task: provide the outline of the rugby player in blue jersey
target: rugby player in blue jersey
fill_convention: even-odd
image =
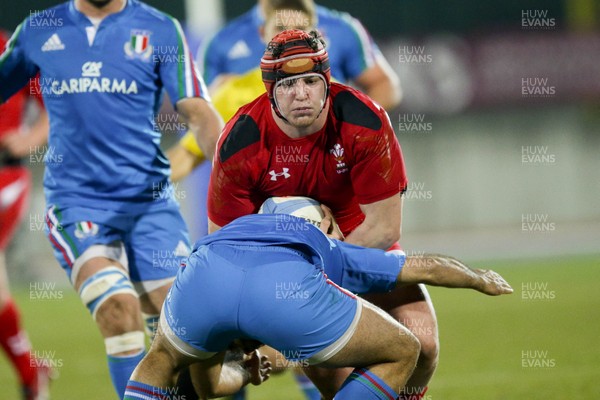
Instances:
[[[322,35],[327,43],[332,76],[340,82],[348,83],[353,82],[361,90],[387,110],[393,109],[401,101],[401,92],[399,80],[366,29],[359,21],[348,14],[329,9],[315,4],[313,0],[301,0],[302,6],[316,22],[316,28]],[[242,15],[233,20],[215,34],[202,48],[200,54],[203,70],[203,75],[208,85],[221,85],[223,81],[234,76],[244,74],[257,67],[264,52],[265,44],[272,37],[262,38],[262,34],[268,9],[287,10],[276,15],[278,26],[297,26],[302,15],[292,11],[297,8],[294,3],[280,0],[258,0],[257,5]],[[312,28],[306,25],[307,31]]]
[[[56,257],[95,320],[104,339],[112,382],[121,398],[129,376],[144,354],[143,312],[149,325],[156,320],[165,296],[183,259],[189,254],[189,239],[169,177],[170,166],[159,146],[161,134],[155,129],[154,120],[165,90],[180,115],[194,133],[203,151],[211,158],[222,122],[210,104],[205,86],[196,69],[178,20],[136,0],[75,0],[32,14],[15,31],[0,59],[0,102],[5,101],[39,72],[41,89],[50,118],[49,151],[52,157],[47,156],[44,185],[47,207],[47,232]]]
[[[184,366],[191,365],[192,380],[201,399],[229,394],[250,381],[260,383],[260,369],[269,367],[255,361],[253,369],[234,370],[224,364],[226,351],[235,340],[272,346],[292,361],[304,361],[312,365],[355,368],[334,397],[340,400],[395,400],[411,375],[419,354],[419,342],[409,330],[372,304],[341,288],[339,284],[356,291],[387,292],[397,285],[423,283],[439,286],[474,289],[491,296],[512,293],[510,285],[495,272],[471,269],[454,259],[443,256],[406,257],[402,251],[386,251],[355,246],[325,236],[332,222],[331,212],[324,207],[325,217],[318,228],[299,217],[277,214],[252,214],[239,218],[196,243],[192,254],[180,270],[163,306],[158,333],[149,352],[134,372],[127,386],[125,400],[171,399],[177,374]]]

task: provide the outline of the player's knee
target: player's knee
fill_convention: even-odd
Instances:
[[[137,322],[139,311],[139,303],[137,295],[129,278],[126,272],[119,268],[114,266],[110,266],[99,271],[85,280],[82,284],[79,290],[79,294],[83,302],[99,325],[107,327],[115,326],[116,330],[115,334],[130,330]]]
[[[117,294],[107,299],[99,308],[95,315],[96,323],[100,326],[102,330],[112,333],[118,333],[125,332],[137,329],[141,327],[139,305],[136,298],[130,295],[124,294]]]
[[[120,356],[128,354],[137,353],[141,352],[145,347],[145,336],[143,331],[132,331],[121,334],[105,338],[105,342],[106,354],[110,356]]]
[[[399,342],[399,351],[396,353],[399,361],[408,365],[416,365],[418,359],[421,351],[421,344],[416,336],[406,329],[399,337],[402,339]]]
[[[419,368],[431,369],[435,369],[438,363],[439,353],[439,341],[436,335],[420,335],[418,338],[420,345],[419,360],[418,364]]]

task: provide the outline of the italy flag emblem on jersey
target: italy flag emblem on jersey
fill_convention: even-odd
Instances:
[[[81,240],[94,236],[98,233],[99,226],[90,221],[83,221],[76,223],[75,232],[74,232],[76,237]]]
[[[151,32],[143,30],[132,30],[130,40],[126,43],[124,48],[126,55],[130,58],[138,58],[148,60],[152,52],[152,47],[150,44],[150,38]]]

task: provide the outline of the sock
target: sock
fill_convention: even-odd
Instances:
[[[31,347],[26,335],[25,331],[21,329],[19,312],[14,302],[10,299],[0,313],[0,343],[17,372],[22,385],[30,385],[35,381],[36,377],[35,362],[32,358],[31,353]]]
[[[244,386],[241,390],[234,394],[231,398],[233,400],[245,400],[246,398],[246,389]]]
[[[296,381],[300,388],[303,392],[307,400],[321,400],[321,394],[319,391],[309,378],[304,374],[298,371],[294,371],[293,373]]]
[[[356,369],[346,380],[336,395],[334,400],[396,400],[399,395],[381,379],[367,369]]]
[[[415,393],[407,393],[409,394],[404,393],[400,395],[398,400],[419,400],[423,399],[428,389],[428,387],[424,387],[419,393],[416,392],[419,388],[414,389]]]
[[[157,387],[132,380],[129,380],[126,385],[123,400],[167,400],[171,398],[167,392],[163,389]]]
[[[128,381],[138,363],[142,360],[145,354],[144,349],[137,354],[126,356],[113,356],[107,355],[109,371],[113,385],[120,399],[123,398]]]

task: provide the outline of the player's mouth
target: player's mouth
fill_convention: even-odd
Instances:
[[[291,114],[292,113],[296,115],[308,115],[312,114],[313,110],[313,108],[311,107],[296,107],[291,110]]]

